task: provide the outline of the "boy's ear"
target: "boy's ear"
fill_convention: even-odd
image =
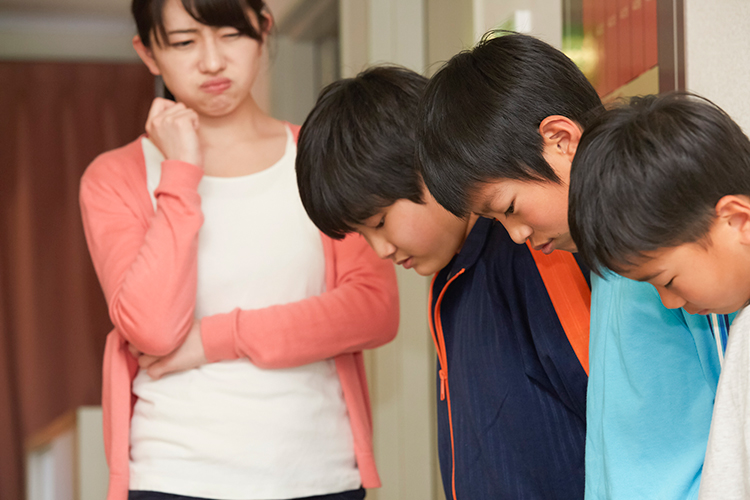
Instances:
[[[539,132],[543,139],[543,149],[547,154],[556,153],[564,155],[572,162],[574,156],[581,138],[582,132],[576,122],[566,117],[559,115],[551,115],[542,120],[539,127]]]
[[[148,68],[152,75],[157,76],[161,74],[157,63],[154,58],[152,50],[144,45],[139,35],[135,35],[133,38],[132,43],[135,50],[140,58]]]
[[[728,195],[723,197],[717,202],[715,210],[717,217],[725,219],[729,226],[731,228],[738,232],[740,242],[750,246],[750,197],[742,195]]]

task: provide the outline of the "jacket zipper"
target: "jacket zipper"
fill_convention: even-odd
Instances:
[[[462,274],[465,272],[465,268],[463,268],[448,280],[442,289],[435,304],[434,314],[429,314],[429,322],[430,330],[437,353],[440,367],[439,373],[440,383],[440,401],[447,400],[447,406],[451,441],[452,461],[452,488],[453,500],[457,500],[455,481],[455,451],[450,394],[448,379],[448,370],[446,349],[440,313],[441,304],[445,293],[449,285]],[[430,288],[429,299],[430,308],[432,308],[434,283],[437,276],[437,273],[432,281]]]

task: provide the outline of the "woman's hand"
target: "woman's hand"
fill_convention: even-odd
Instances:
[[[138,351],[131,345],[129,348],[132,355],[137,358],[140,368],[146,370],[148,374],[152,379],[157,380],[167,374],[184,371],[191,369],[196,368],[208,363],[203,346],[201,337],[200,320],[195,320],[182,345],[166,356],[160,357],[143,354]]]
[[[198,135],[199,121],[197,113],[183,104],[160,98],[155,98],[150,109],[146,125],[146,130],[150,139],[159,149],[167,159],[184,161],[202,167],[203,158]]]

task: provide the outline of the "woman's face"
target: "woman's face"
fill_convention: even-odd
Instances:
[[[162,76],[166,85],[178,101],[204,116],[219,117],[230,113],[251,99],[251,90],[260,68],[262,53],[262,44],[258,41],[240,33],[233,27],[212,27],[199,23],[185,10],[180,0],[167,0],[164,5],[163,18],[167,38],[157,43],[153,34],[151,49],[138,48],[139,40],[135,41],[136,49],[153,74]],[[250,18],[258,29],[257,18],[250,11]]]

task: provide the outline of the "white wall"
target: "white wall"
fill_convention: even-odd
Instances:
[[[109,474],[105,456],[102,421],[102,410],[100,406],[83,406],[62,416],[31,437],[27,443],[26,462],[27,500],[99,500],[106,497],[108,486]]]
[[[746,134],[750,134],[750,98],[748,97],[750,77],[750,0],[685,0],[685,47],[686,85],[688,89],[710,99],[730,114],[742,127]]]

